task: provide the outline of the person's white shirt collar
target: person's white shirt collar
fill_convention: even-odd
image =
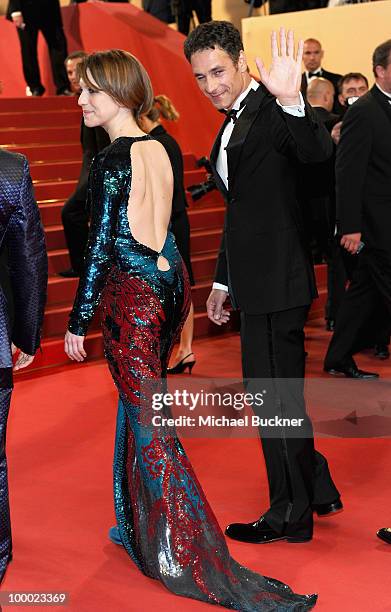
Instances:
[[[385,91],[381,88],[377,82],[375,83],[378,89],[386,96],[391,100],[391,93],[389,93]]]

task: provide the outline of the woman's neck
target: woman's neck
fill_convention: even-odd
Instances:
[[[144,133],[137,124],[132,114],[129,113],[123,117],[117,118],[108,125],[104,126],[105,130],[107,131],[111,141],[112,142],[120,137],[137,137],[145,135],[145,131]]]

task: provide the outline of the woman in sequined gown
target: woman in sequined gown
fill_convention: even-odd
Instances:
[[[119,416],[117,426],[114,465],[114,495],[116,516],[121,540],[130,557],[145,575],[159,580],[173,593],[244,612],[280,612],[309,610],[315,605],[316,596],[295,595],[286,584],[250,571],[231,558],[223,535],[180,442],[172,429],[156,429],[151,426],[148,384],[153,383],[162,391],[171,349],[187,316],[190,298],[189,282],[172,234],[168,231],[172,194],[172,172],[168,158],[161,144],[141,132],[136,120],[152,106],[153,96],[148,76],[138,61],[126,51],[113,50],[90,55],[80,67],[82,92],[79,99],[86,125],[90,127],[101,125],[109,132],[111,144],[94,158],[90,174],[88,191],[92,212],[92,217],[84,273],[80,281],[65,340],[65,349],[70,358],[80,362],[86,357],[83,342],[89,324],[100,302],[102,325],[106,358],[119,394]]]

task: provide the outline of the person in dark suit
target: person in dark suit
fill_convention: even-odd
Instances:
[[[190,23],[193,17],[193,13],[194,11],[200,24],[208,22],[212,20],[212,4],[211,0],[174,0],[174,4],[177,23],[178,31],[186,35],[189,33]]]
[[[19,38],[21,47],[23,70],[25,80],[33,96],[41,96],[46,91],[41,81],[37,51],[38,32],[41,31],[46,41],[49,51],[52,73],[57,95],[71,95],[64,65],[64,61],[67,55],[67,44],[63,27],[59,0],[10,0],[7,9],[7,18],[15,24]]]
[[[67,278],[79,277],[82,269],[89,228],[89,212],[87,208],[87,187],[89,171],[93,158],[97,153],[110,144],[110,140],[106,131],[102,127],[92,128],[87,127],[82,118],[81,122],[80,139],[83,153],[82,166],[76,190],[68,199],[63,206],[61,213],[65,236],[71,263],[71,268],[59,272],[60,276]],[[72,91],[77,96],[80,92],[79,78],[77,71],[77,65],[88,55],[83,51],[75,51],[66,58],[65,64]]]
[[[322,68],[321,64],[324,56],[324,52],[319,41],[313,38],[309,38],[304,41],[303,63],[305,68],[301,81],[301,91],[304,96],[306,95],[308,84],[312,78],[321,77],[331,82],[334,87],[334,102],[332,111],[336,114],[341,114],[341,107],[338,98],[338,83],[342,76],[340,74],[330,72]]]
[[[6,429],[13,383],[13,370],[22,369],[31,363],[40,344],[40,334],[46,297],[47,275],[47,259],[44,234],[37,205],[34,198],[28,163],[24,156],[0,149],[0,324],[0,517],[0,584],[4,576],[7,566],[12,557],[12,545],[8,493],[6,449]],[[12,355],[18,353],[14,367]]]
[[[226,323],[230,313],[223,307],[228,295],[234,307],[241,310],[242,365],[245,382],[250,389],[261,379],[270,395],[258,414],[300,415],[303,428],[299,435],[283,426],[273,433],[265,428],[260,429],[270,489],[270,508],[259,520],[249,524],[236,523],[227,527],[226,534],[236,540],[262,543],[284,539],[295,543],[311,540],[313,529],[313,510],[324,516],[343,508],[340,495],[331,478],[325,458],[314,450],[312,426],[306,413],[303,394],[304,358],[304,327],[310,303],[316,294],[313,268],[307,252],[300,211],[296,196],[298,164],[325,161],[332,153],[332,141],[327,131],[299,93],[302,44],[295,59],[293,32],[280,31],[281,56],[278,51],[276,33],[272,37],[272,65],[269,73],[258,59],[262,85],[250,77],[239,31],[231,24],[217,21],[198,26],[185,41],[185,52],[201,90],[217,109],[228,113],[210,154],[217,186],[227,202],[224,232],[212,291],[206,303],[209,319],[219,325]]]
[[[335,150],[332,156],[324,162],[302,166],[300,177],[299,197],[303,210],[304,224],[310,245],[314,263],[321,263],[326,260],[328,275],[328,296],[325,313],[327,325],[331,316],[330,309],[334,302],[333,290],[334,286],[333,282],[334,276],[333,264],[335,219]],[[315,78],[310,81],[307,91],[307,98],[319,120],[323,123],[329,132],[339,120],[339,116],[332,113],[334,90],[332,83],[323,78]]]
[[[171,220],[171,230],[174,235],[177,246],[186,267],[191,285],[195,286],[190,254],[190,225],[187,210],[187,203],[184,185],[184,168],[182,152],[176,140],[168,133],[160,122],[161,117],[167,121],[175,121],[179,119],[179,114],[168,97],[164,95],[156,95],[154,99],[154,105],[148,114],[140,116],[139,123],[142,130],[149,134],[163,145],[169,157],[173,171],[174,184]],[[191,372],[196,362],[192,347],[194,323],[194,308],[191,302],[189,313],[180,336],[180,340],[174,360],[174,365],[168,368],[167,373],[172,374],[183,373],[187,368]]]
[[[372,89],[353,104],[344,117],[340,140],[337,150],[336,177],[337,195],[337,215],[341,244],[349,253],[356,254],[360,251],[357,268],[339,309],[335,330],[324,361],[324,367],[327,372],[354,378],[375,378],[378,374],[359,370],[352,356],[359,332],[370,317],[379,301],[383,302],[388,311],[388,322],[391,322],[391,210],[390,205],[391,191],[391,45],[391,39],[375,49],[373,56],[373,68],[376,82]]]

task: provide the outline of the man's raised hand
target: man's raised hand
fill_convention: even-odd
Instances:
[[[266,88],[278,99],[281,104],[286,106],[300,104],[301,67],[304,43],[301,39],[299,42],[296,57],[295,56],[295,47],[294,34],[292,30],[288,30],[287,35],[284,28],[280,28],[279,36],[280,50],[278,47],[277,34],[274,30],[271,35],[271,42],[272,62],[269,72],[265,67],[263,61],[258,57],[255,59],[261,79]]]

